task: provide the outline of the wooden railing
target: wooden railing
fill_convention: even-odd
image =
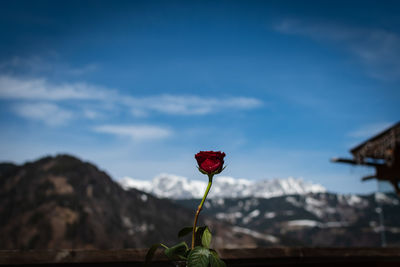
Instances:
[[[287,266],[334,267],[360,266],[367,267],[400,267],[400,248],[257,248],[255,249],[218,249],[219,254],[229,266],[244,266],[248,267],[257,266],[276,266],[283,267]],[[94,266],[98,267],[103,266],[141,266],[147,250],[143,249],[126,249],[122,250],[40,250],[32,251],[0,250],[0,266],[61,266]],[[152,266],[175,266],[169,262],[161,252],[157,252],[154,259]]]

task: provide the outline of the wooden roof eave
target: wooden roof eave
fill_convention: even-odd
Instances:
[[[354,155],[355,161],[362,162],[364,158],[385,159],[389,157],[393,154],[396,145],[400,144],[400,121],[389,128],[369,139],[349,151]]]

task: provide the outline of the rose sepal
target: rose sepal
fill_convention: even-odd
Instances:
[[[208,173],[203,170],[199,167],[197,165],[198,170],[203,174],[208,175]]]
[[[203,174],[211,176],[213,176],[222,172],[222,171],[227,167],[225,166],[219,170],[217,170],[211,173],[208,173],[202,169],[198,166],[197,165],[198,170]]]

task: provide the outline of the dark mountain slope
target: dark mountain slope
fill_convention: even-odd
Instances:
[[[146,247],[155,242],[166,240],[170,241],[177,240],[176,233],[182,226],[191,225],[192,212],[178,206],[168,201],[160,200],[140,191],[135,190],[125,191],[106,174],[98,169],[93,165],[67,155],[61,155],[56,157],[48,157],[20,166],[5,164],[0,164],[0,249],[33,248],[37,249],[54,248],[107,248]]]

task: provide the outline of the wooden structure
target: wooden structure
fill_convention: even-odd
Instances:
[[[399,186],[400,178],[400,122],[396,123],[396,124],[352,149],[349,151],[353,154],[353,159],[334,158],[332,161],[352,164],[357,165],[366,165],[375,167],[376,173],[362,178],[363,181],[371,179],[376,179],[382,181],[387,181],[392,184],[398,196],[400,197],[400,190]]]
[[[344,267],[352,267],[356,266],[371,267],[396,267],[400,266],[400,248],[295,248],[283,247],[281,248],[227,249],[217,249],[220,256],[226,263],[228,267],[254,267],[259,266],[282,267],[335,267],[339,266]],[[147,249],[100,250],[69,250],[6,251],[0,251],[0,267],[10,266],[11,267],[23,266],[28,267],[48,266],[73,267],[103,267],[108,266],[112,267],[121,266],[142,266]],[[171,263],[159,250],[155,257],[152,266],[177,266]]]

